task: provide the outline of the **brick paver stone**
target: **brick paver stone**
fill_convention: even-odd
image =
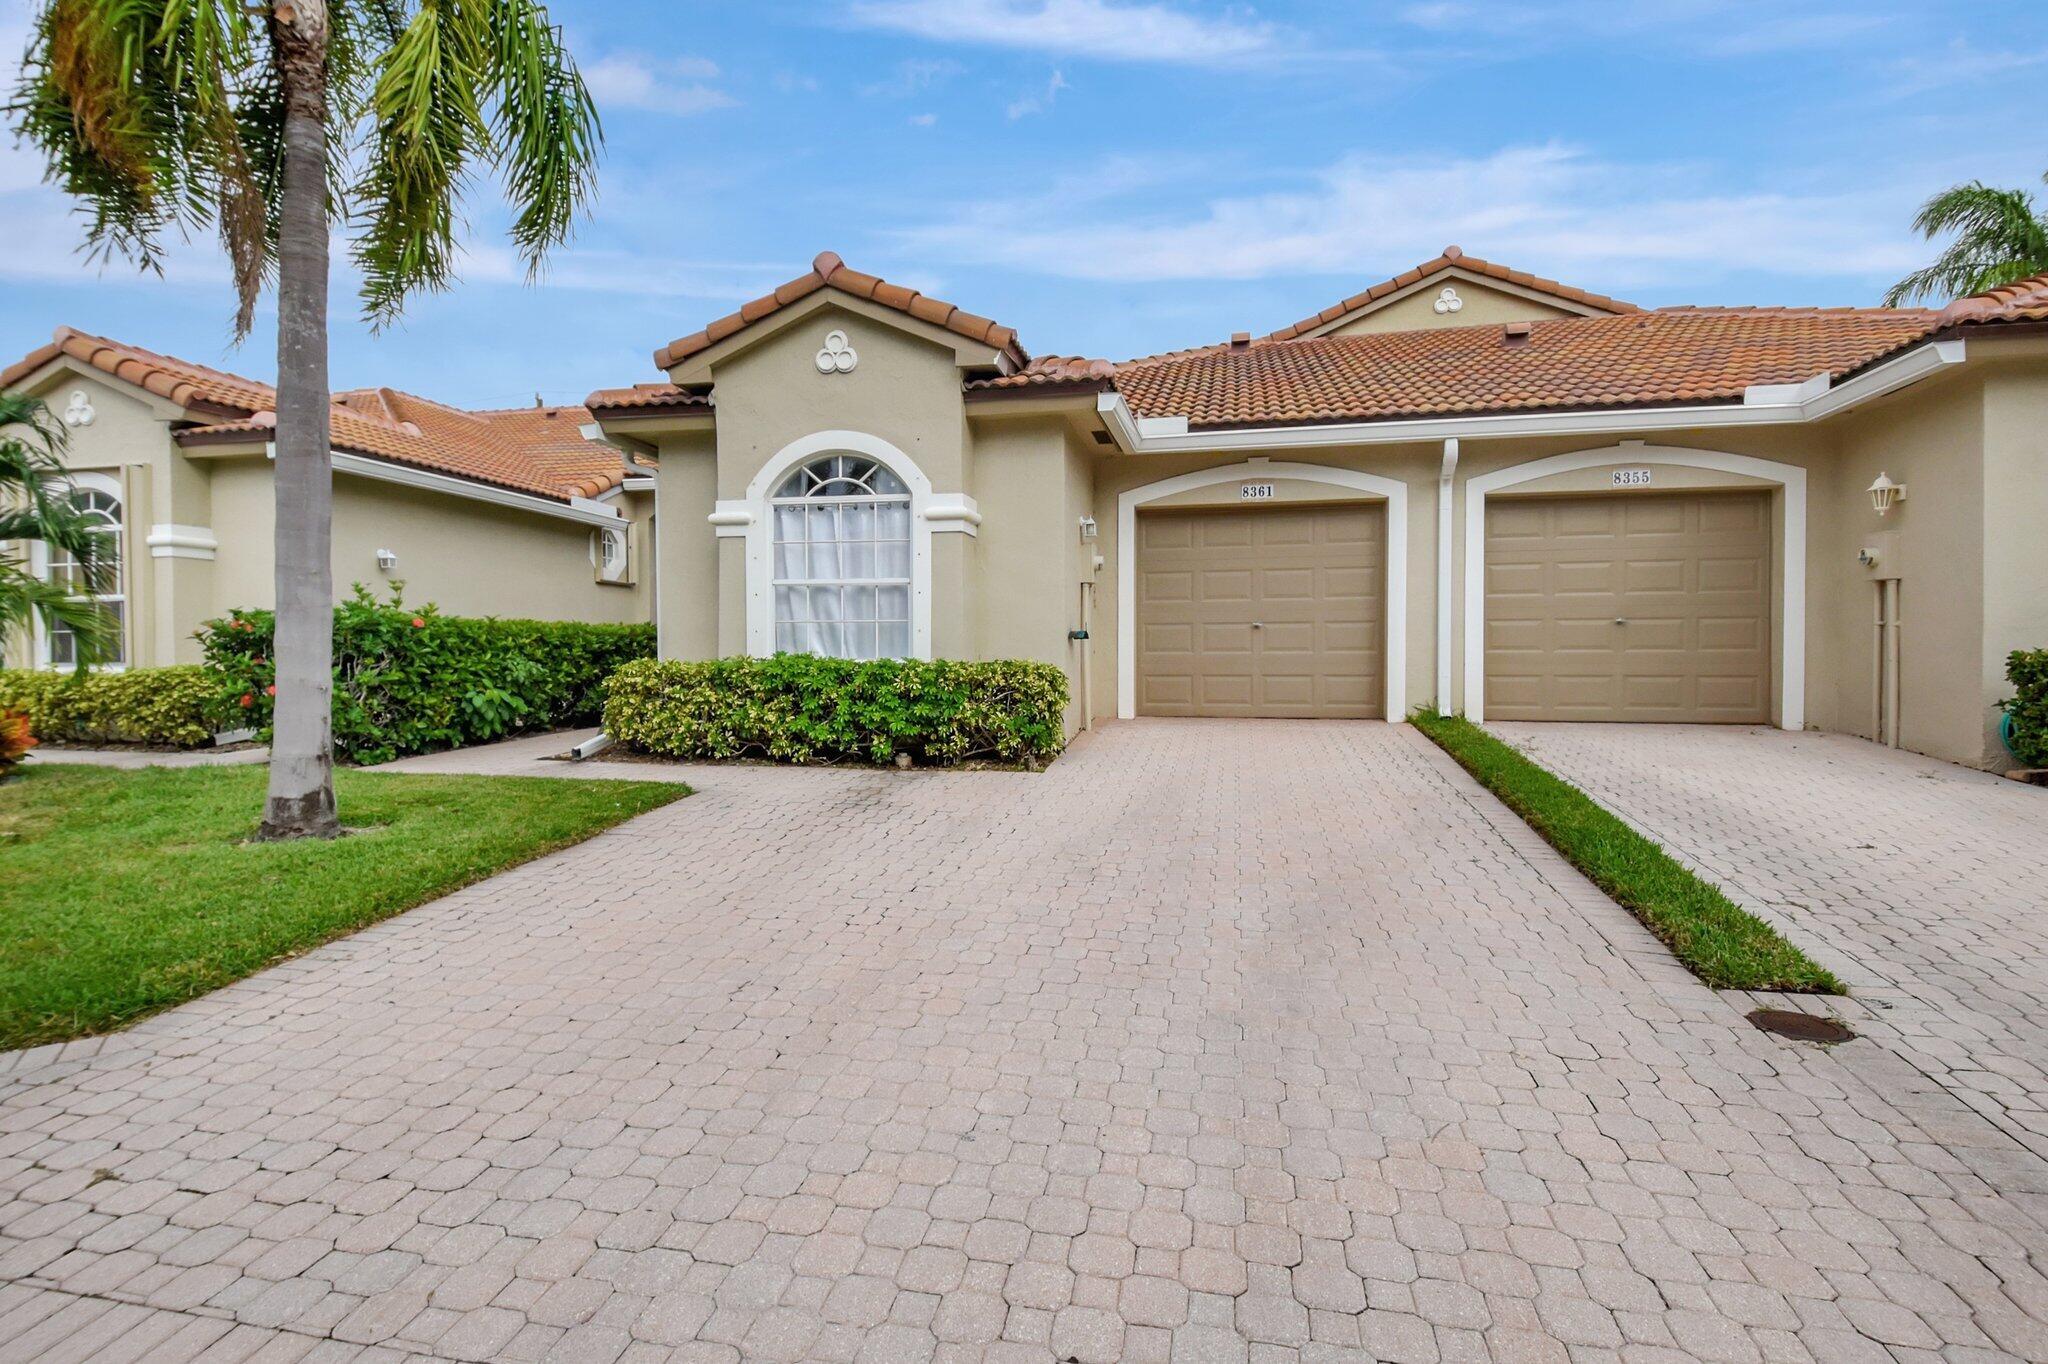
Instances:
[[[2022,1163],[1958,1090],[2040,1120],[2038,1069],[1984,1039],[2015,1032],[2038,925],[2040,825],[2011,824],[1964,885],[1923,851],[1977,844],[1944,810],[1998,809],[2003,796],[1944,775],[1858,767],[1863,797],[1887,812],[1868,860],[1791,849],[1780,871],[1830,927],[1833,879],[1922,908],[1868,950],[1904,978],[1944,957],[1973,989],[1938,1055],[1983,1071],[1969,1086],[1901,1085],[1882,1066],[1758,1033],[1414,732],[1381,724],[1157,721],[1108,724],[1042,774],[692,768],[698,795],[88,1046],[46,1048],[0,1067],[0,1358],[862,1361],[1783,1360],[2041,1358],[2048,1347],[2047,1238]],[[455,756],[469,770],[536,771],[532,744]],[[1744,790],[1730,799],[1782,827],[1798,802]],[[1777,769],[1730,755],[1728,781]]]

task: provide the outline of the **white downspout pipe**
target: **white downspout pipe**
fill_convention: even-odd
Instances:
[[[1452,710],[1451,699],[1453,616],[1453,508],[1454,478],[1460,454],[1459,438],[1447,438],[1444,442],[1438,494],[1437,564],[1436,705],[1439,712],[1447,714]]]

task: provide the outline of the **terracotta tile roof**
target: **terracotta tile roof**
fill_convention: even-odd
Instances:
[[[1940,311],[1939,322],[1945,326],[1978,323],[1993,323],[2048,320],[2048,274],[2040,274],[1955,300]]]
[[[1013,364],[1022,367],[1030,358],[1019,344],[1015,330],[923,294],[847,267],[837,254],[827,251],[815,257],[811,270],[690,335],[677,339],[655,352],[655,367],[666,371],[680,361],[709,348],[758,321],[823,288],[830,287],[892,309],[991,346],[1009,356]]]
[[[60,355],[64,354],[203,416],[222,416],[251,411],[270,405],[274,396],[266,384],[66,327],[58,327],[51,342],[0,371],[0,389],[9,388]]]
[[[337,392],[331,417],[332,445],[336,449],[551,498],[594,497],[618,485],[624,478],[623,457],[616,450],[585,439],[578,429],[591,415],[579,405],[468,412],[389,388]],[[267,408],[243,420],[188,429],[177,435],[182,444],[206,444],[266,435],[275,429],[275,411]]]
[[[657,413],[695,412],[710,413],[714,408],[707,391],[680,388],[672,383],[638,383],[629,387],[597,390],[586,397],[585,405],[595,415],[621,414],[650,415]]]
[[[1558,297],[1609,313],[1639,312],[1636,305],[1467,255],[1457,245],[1449,245],[1437,257],[1345,299],[1263,338],[1270,341],[1288,340],[1304,336],[1364,306],[1454,267]]]
[[[1801,383],[1824,370],[1837,379],[1934,332],[1937,314],[1926,310],[1680,308],[1606,316],[1214,346],[1116,364],[1067,360],[1044,362],[1027,372],[970,385],[977,390],[1014,393],[1035,387],[1114,388],[1140,417],[1186,416],[1194,428],[1396,419],[1446,415],[1739,401],[1748,385]]]

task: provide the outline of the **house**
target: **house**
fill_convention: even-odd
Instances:
[[[1647,308],[1477,259],[1451,246],[1437,258],[1268,334],[1128,361],[1029,355],[1012,329],[819,255],[808,273],[655,352],[662,380],[591,394],[587,408],[606,441],[657,467],[653,596],[663,654],[684,659],[794,649],[846,655],[1042,659],[1064,667],[1075,685],[1070,727],[1104,716],[1272,716],[1399,720],[1423,704],[1493,719],[1713,722],[1847,731],[1970,764],[1994,765],[2005,652],[2048,642],[2048,276],[1933,309]]]
[[[463,411],[390,388],[338,392],[333,405],[333,571],[338,594],[360,581],[383,595],[387,584],[402,580],[407,601],[434,603],[452,614],[643,622],[651,617],[651,476],[630,467],[616,449],[585,438],[586,411],[575,406]],[[267,384],[62,327],[51,342],[0,372],[0,388],[42,397],[65,430],[75,500],[103,519],[118,561],[104,599],[122,626],[118,666],[150,666],[197,661],[199,624],[234,608],[267,608],[274,600],[272,449],[276,393]],[[33,639],[8,641],[8,662],[63,667],[74,658],[68,634],[38,631]]]

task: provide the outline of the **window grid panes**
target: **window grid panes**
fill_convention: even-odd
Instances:
[[[112,494],[96,488],[77,488],[69,496],[73,506],[96,524],[96,533],[103,538],[95,570],[92,576],[65,550],[52,548],[47,578],[82,597],[91,596],[109,618],[113,629],[109,653],[97,661],[104,664],[125,663],[125,596],[122,590],[123,543],[120,500]],[[54,666],[72,666],[77,662],[79,644],[76,635],[65,626],[53,624],[48,633],[49,662]],[[87,580],[96,575],[97,583]]]
[[[910,650],[911,513],[909,490],[894,473],[870,459],[841,455],[814,461],[793,472],[772,498],[775,650],[857,659],[909,656]]]

